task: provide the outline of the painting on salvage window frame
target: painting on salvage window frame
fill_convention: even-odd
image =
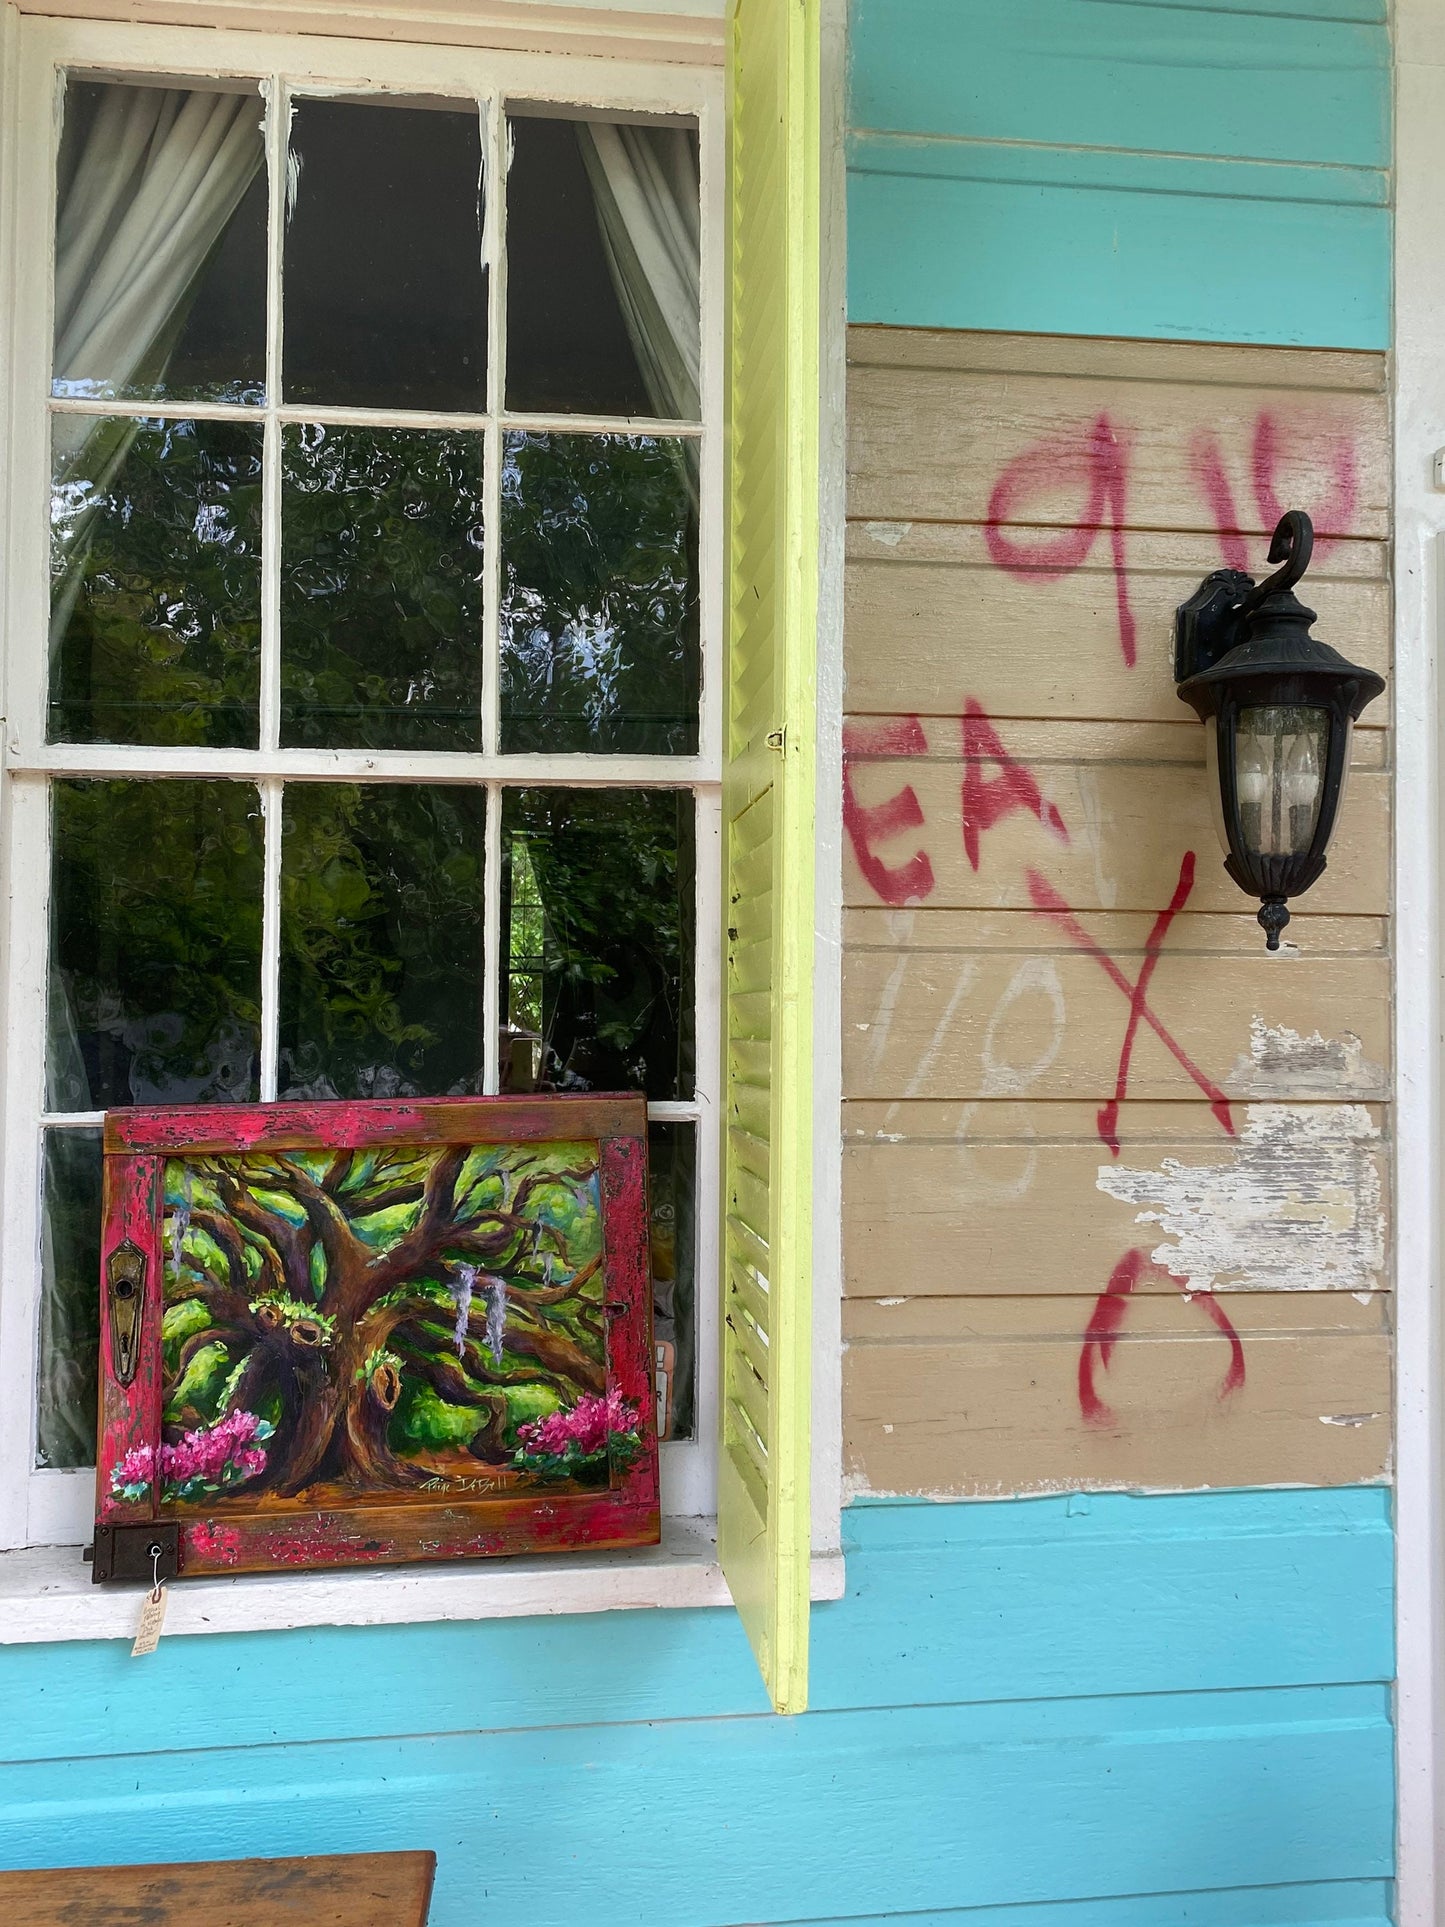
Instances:
[[[131,1538],[124,1528],[173,1527],[178,1575],[407,1562],[657,1542],[659,1520],[646,1210],[646,1108],[643,1098],[588,1095],[118,1110],[106,1114],[97,1529]]]

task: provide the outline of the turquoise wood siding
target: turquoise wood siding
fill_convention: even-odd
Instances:
[[[1139,0],[855,0],[852,15],[849,163],[849,320],[904,325],[1385,349],[1389,338],[1389,51],[1384,0],[1217,0],[1210,6]]]
[[[1109,1495],[969,1506],[876,1503],[848,1512],[849,1597],[815,1611],[812,1711],[790,1722],[771,1717],[738,1620],[723,1611],[169,1640],[144,1663],[119,1643],[0,1651],[0,1700],[6,1708],[0,1835],[7,1866],[191,1856],[433,1846],[441,1858],[434,1927],[523,1919],[531,1927],[733,1926],[737,1923],[958,1919],[963,1927],[1384,1927],[1392,1829],[1389,1723],[1391,1545],[1385,1492],[1349,1489],[1139,1498]]]

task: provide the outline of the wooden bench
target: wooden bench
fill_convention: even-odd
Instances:
[[[425,1927],[435,1868],[434,1852],[399,1852],[278,1859],[252,1859],[167,1865],[138,1865],[0,1873],[0,1919],[29,1927]]]

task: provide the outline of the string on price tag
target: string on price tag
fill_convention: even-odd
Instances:
[[[153,1583],[144,1603],[136,1636],[131,1651],[131,1657],[148,1655],[156,1650],[164,1623],[167,1602],[166,1589],[159,1572],[162,1547],[154,1542],[148,1549],[153,1563]]]

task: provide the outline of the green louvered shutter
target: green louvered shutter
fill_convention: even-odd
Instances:
[[[819,0],[733,0],[729,48],[728,579],[728,688],[724,784],[727,937],[724,1312],[718,1538],[722,1564],[776,1710],[796,1713],[806,1705],[810,1544],[811,1224],[814,875],[815,681],[818,540],[819,270]]]

